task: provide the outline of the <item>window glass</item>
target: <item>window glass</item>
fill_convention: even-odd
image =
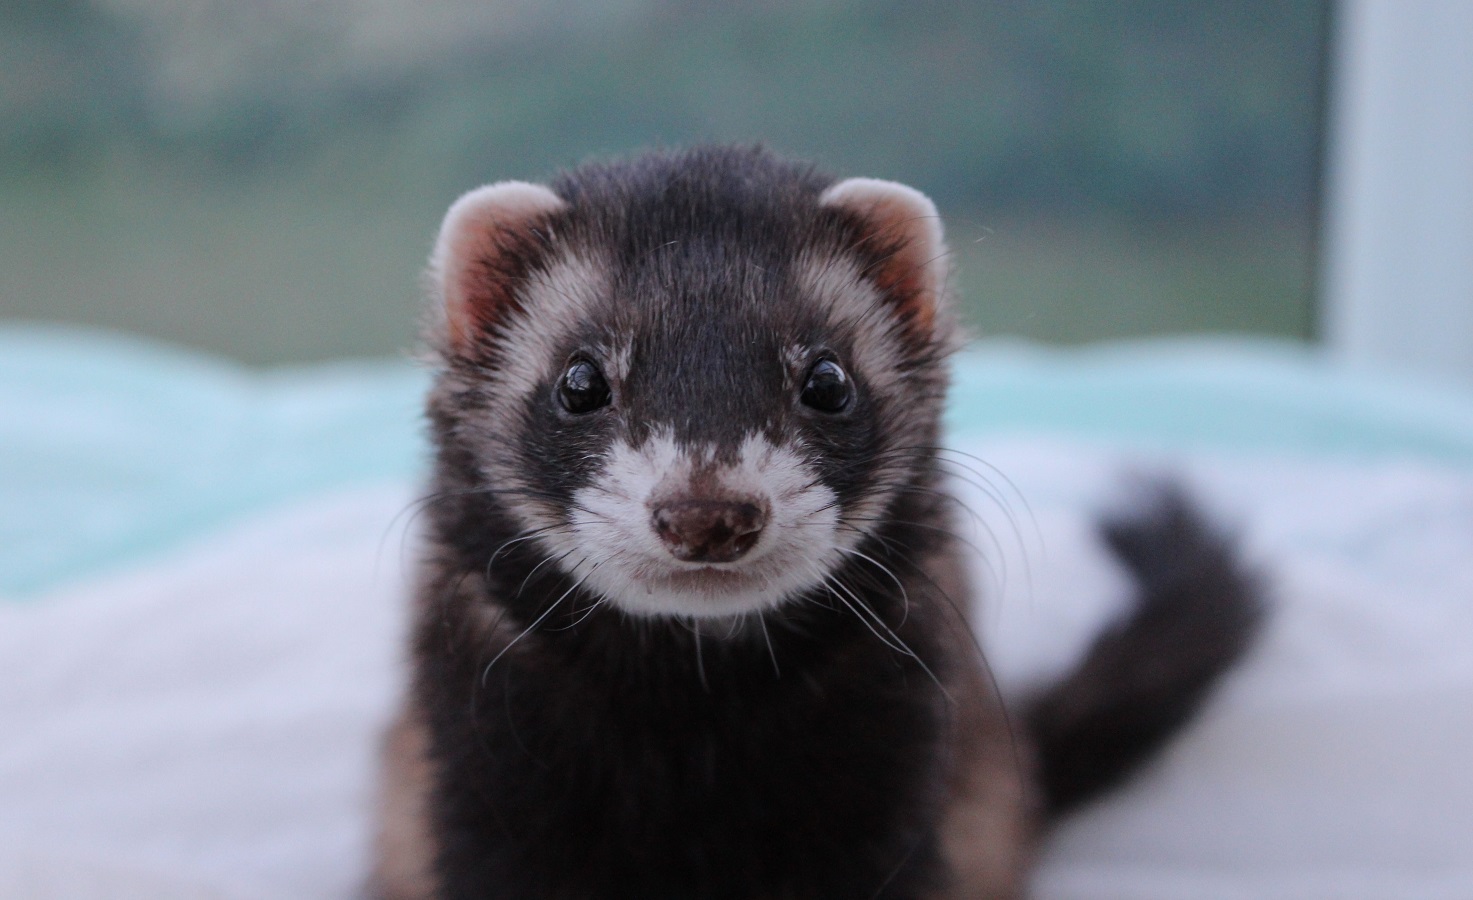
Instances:
[[[1068,342],[1203,329],[1311,337],[1321,77],[1328,4],[1322,0],[1095,0],[832,2],[361,0],[18,0],[0,11],[0,301],[2,315],[89,323],[163,337],[261,363],[395,352],[413,345],[422,263],[442,211],[460,191],[489,180],[539,177],[588,157],[701,140],[760,140],[836,172],[904,180],[932,195],[945,214],[955,253],[956,282],[974,332]]]

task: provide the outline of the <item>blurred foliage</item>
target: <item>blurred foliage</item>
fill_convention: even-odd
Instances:
[[[258,336],[269,348],[237,345],[223,324],[204,337],[181,322],[177,297],[133,298],[141,318],[89,309],[78,295],[109,284],[136,295],[184,290],[237,305],[273,292],[346,310],[363,298],[384,323],[408,321],[403,303],[439,211],[459,190],[496,177],[536,178],[584,158],[657,144],[759,139],[837,171],[902,179],[935,196],[963,243],[961,259],[981,259],[991,272],[1018,272],[1018,261],[1049,267],[1050,246],[1064,268],[990,282],[963,274],[963,286],[1008,297],[976,312],[982,327],[1062,340],[1203,326],[1308,335],[1322,73],[1329,0],[1011,0],[933,0],[727,4],[713,0],[535,3],[524,0],[369,3],[353,0],[6,0],[0,9],[0,231],[7,244],[0,302],[17,314],[88,318],[222,347],[247,358],[272,359],[387,349],[389,331],[359,340]],[[141,267],[185,265],[192,246],[220,271],[166,277]],[[1197,262],[1198,278],[1165,274],[1175,253]],[[81,273],[56,280],[54,263],[90,254]],[[117,239],[116,230],[142,218],[158,233]],[[1085,292],[1102,283],[1111,299],[1091,312]],[[1184,314],[1171,313],[1175,291],[1217,296],[1179,298]],[[258,257],[221,263],[244,246]],[[1150,261],[1115,260],[1135,247]]]

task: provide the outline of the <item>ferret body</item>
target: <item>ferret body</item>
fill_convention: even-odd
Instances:
[[[1258,613],[1251,584],[1181,500],[1164,495],[1147,516],[1106,532],[1144,586],[1135,615],[1100,639],[1078,672],[1010,721],[988,681],[964,614],[971,598],[940,465],[940,419],[954,334],[939,217],[924,195],[888,181],[832,179],[754,148],[708,147],[580,168],[546,186],[504,181],[466,194],[447,214],[431,263],[440,369],[428,405],[437,457],[412,641],[413,679],[405,708],[390,737],[375,893],[384,898],[490,898],[608,900],[953,900],[1020,896],[1034,844],[1053,817],[1123,778],[1181,723],[1247,643]]]

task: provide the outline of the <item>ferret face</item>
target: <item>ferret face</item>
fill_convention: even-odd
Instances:
[[[480,188],[457,201],[446,218],[431,266],[442,317],[438,343],[445,366],[431,407],[440,422],[441,458],[469,464],[474,485],[498,492],[500,507],[570,580],[623,611],[643,616],[732,617],[774,608],[816,587],[873,532],[900,493],[913,489],[917,458],[935,441],[949,332],[943,301],[943,252],[935,209],[922,195],[900,185],[857,179],[834,184],[754,151],[701,151],[573,172],[549,187],[511,182]]]

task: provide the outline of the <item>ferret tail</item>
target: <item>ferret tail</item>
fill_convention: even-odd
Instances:
[[[1221,677],[1246,653],[1266,613],[1257,579],[1239,564],[1230,541],[1212,529],[1176,486],[1156,486],[1149,505],[1130,517],[1103,523],[1102,536],[1139,584],[1135,608],[1120,622],[1098,637],[1079,666],[1024,713],[1037,748],[1046,815],[1053,820],[1127,780],[1195,714]]]

